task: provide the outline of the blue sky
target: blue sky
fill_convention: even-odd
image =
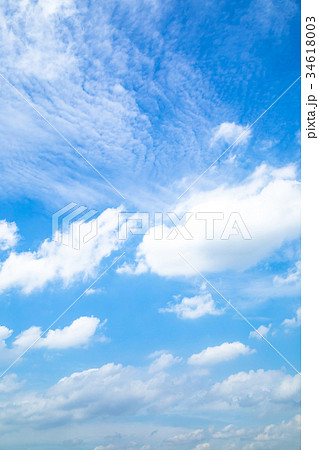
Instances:
[[[251,128],[247,128],[300,76],[300,3],[290,0],[171,2],[148,0],[97,2],[65,0],[6,0],[0,10],[1,56],[0,126],[1,138],[0,305],[0,366],[0,418],[2,449],[188,449],[296,449],[300,447],[300,242],[299,196],[300,192],[300,80],[295,83]],[[52,240],[52,214],[72,202],[98,211],[98,234],[78,250]],[[119,240],[119,227],[125,226],[124,213],[149,212],[151,221],[144,233]],[[221,212],[224,218],[216,221],[214,239],[205,239],[203,222],[195,214]],[[42,338],[41,334],[119,257],[117,261]],[[242,229],[230,226],[233,213],[239,214],[252,239],[243,239]],[[156,239],[155,212],[164,216],[164,239]],[[177,231],[166,213],[184,217]],[[29,351],[7,371],[7,367],[33,343]],[[192,240],[182,239],[183,225],[191,232]],[[227,239],[222,238],[228,222],[231,232]],[[210,168],[211,164],[232,144],[231,148]],[[96,172],[74,149],[94,165]],[[253,325],[241,318],[227,301]],[[118,194],[102,177],[117,187]],[[166,237],[176,231],[176,239]]]

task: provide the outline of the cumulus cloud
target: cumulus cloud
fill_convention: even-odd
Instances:
[[[215,302],[212,297],[210,293],[205,293],[190,297],[185,297],[180,300],[180,296],[175,297],[177,303],[169,303],[167,308],[159,308],[159,312],[164,313],[175,313],[178,318],[185,319],[196,319],[206,315],[219,315],[223,314],[224,310],[222,309],[217,309]]]
[[[250,347],[245,345],[240,342],[226,343],[213,347],[209,347],[197,354],[190,356],[188,360],[188,364],[193,365],[205,366],[212,365],[222,362],[231,360],[236,358],[241,355],[245,355],[249,354],[253,352]]]
[[[285,443],[286,448],[292,448],[295,446],[300,449],[301,415],[297,415],[288,421],[282,421],[279,425],[271,424],[265,427],[263,431],[253,438],[253,442],[245,446],[244,450],[255,449],[265,449],[266,447],[270,449],[275,449],[280,448],[280,443]]]
[[[168,439],[167,438],[167,443],[172,445],[173,444],[177,445],[188,444],[202,440],[204,435],[204,430],[202,429],[198,429],[188,433],[176,435]]]
[[[286,329],[287,330],[298,327],[301,325],[301,308],[298,308],[297,313],[296,311],[296,316],[290,319],[288,319],[288,318],[283,321],[282,324]]]
[[[233,424],[229,424],[222,429],[218,431],[214,431],[211,436],[215,439],[228,439],[232,438],[233,439],[244,435],[247,433],[245,429],[244,428],[236,429]]]
[[[63,328],[50,329],[44,337],[40,337],[43,332],[42,328],[37,326],[33,326],[23,331],[15,337],[11,345],[7,345],[6,340],[11,337],[13,331],[4,326],[0,326],[0,362],[6,363],[15,358],[28,347],[33,344],[33,349],[39,349],[43,348],[48,350],[73,348],[88,345],[91,341],[101,323],[99,318],[83,316],[74,320],[70,325]]]
[[[205,428],[178,434],[167,439],[164,442],[170,445],[181,446],[181,448],[192,448],[192,450],[207,449],[212,448],[220,450],[229,449],[239,449],[243,450],[256,449],[265,449],[296,448],[300,447],[300,415],[296,415],[290,419],[277,424],[271,424],[264,427],[260,426],[238,427],[233,424],[229,424],[223,427],[219,425],[215,424]],[[200,442],[193,448],[196,441]]]
[[[11,393],[20,389],[21,389],[24,383],[19,381],[17,375],[13,373],[14,374],[8,374],[1,378],[0,383],[0,394],[6,394]]]
[[[37,250],[18,253],[12,251],[7,258],[0,264],[0,291],[16,288],[21,289],[24,293],[28,294],[37,289],[43,289],[49,282],[59,281],[67,285],[80,278],[85,279],[95,274],[96,270],[103,259],[111,254],[111,252],[119,248],[119,243],[117,233],[119,209],[110,209],[104,211],[98,218],[98,232],[96,236],[82,246],[80,250],[74,249],[53,240],[46,240],[41,244]]]
[[[6,339],[10,337],[13,332],[13,330],[11,330],[5,326],[0,326],[0,340],[2,344]]]
[[[249,335],[250,338],[253,338],[262,339],[262,337],[266,337],[268,334],[272,325],[272,324],[267,325],[269,326],[262,325],[256,330],[258,331],[251,331]]]
[[[89,419],[100,421],[110,416],[115,417],[140,416],[144,414],[176,413],[181,414],[191,410],[193,414],[201,414],[208,411],[220,411],[245,407],[247,413],[255,414],[261,411],[264,416],[273,416],[275,412],[290,409],[291,413],[299,408],[300,392],[300,375],[293,377],[279,370],[275,371],[262,370],[236,373],[218,383],[212,385],[211,376],[194,377],[189,371],[179,375],[161,370],[153,372],[144,367],[124,366],[120,364],[108,363],[100,367],[74,373],[61,379],[54,385],[42,392],[17,392],[0,402],[0,420],[10,420],[11,424],[50,428],[62,423],[88,423]],[[209,442],[207,430],[195,429],[177,433],[168,437],[173,445],[181,444],[191,448],[196,444]],[[236,435],[236,431],[224,429],[221,434]],[[118,444],[115,448],[129,448],[128,444]],[[215,429],[208,432],[211,438]],[[141,444],[145,443],[145,432]],[[114,443],[110,438],[106,444]],[[221,435],[214,438],[222,439]]]
[[[190,197],[177,205],[174,214],[181,220],[173,225],[164,223],[163,228],[159,226],[151,227],[149,233],[145,235],[137,250],[137,267],[147,267],[153,272],[163,276],[194,275],[194,270],[181,258],[180,253],[199,270],[205,272],[218,272],[231,269],[240,271],[250,268],[269,256],[286,242],[292,241],[300,235],[300,184],[295,177],[295,169],[291,165],[277,170],[265,164],[256,169],[252,176],[235,186],[222,186],[210,191],[192,193]],[[158,239],[159,233],[163,233],[163,239]]]
[[[164,351],[159,351],[161,352],[156,352],[149,356],[153,357],[157,357],[156,358],[151,364],[149,368],[149,372],[152,373],[162,371],[181,361],[181,358],[177,357],[175,357],[171,354]]]
[[[300,374],[294,376],[288,375],[281,371],[277,370],[267,370],[260,369],[256,371],[252,370],[248,372],[240,372],[230,376],[222,382],[214,384],[210,392],[213,398],[216,403],[216,407],[234,408],[245,407],[252,407],[256,405],[265,405],[272,402],[291,402],[296,404],[300,404]]]
[[[195,447],[191,450],[203,450],[211,448],[209,443],[206,442],[206,443],[197,444],[196,447]]]
[[[217,144],[224,144],[231,145],[235,143],[235,145],[248,143],[247,142],[251,136],[251,130],[246,127],[239,125],[234,122],[230,123],[231,122],[225,122],[214,128],[212,136],[210,142],[211,147],[213,147]]]
[[[15,246],[17,243],[19,239],[18,230],[17,225],[13,222],[8,222],[5,220],[0,220],[0,250],[6,250]]]
[[[19,334],[12,344],[17,347],[24,348],[32,344],[35,340],[39,339],[35,345],[35,348],[60,349],[64,349],[88,344],[90,340],[94,335],[100,322],[98,318],[91,316],[92,317],[83,316],[77,319],[76,319],[68,326],[61,329],[49,330],[45,336],[41,338],[42,328],[33,326]]]

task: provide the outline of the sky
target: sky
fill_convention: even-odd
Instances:
[[[0,82],[1,183],[0,252],[0,449],[170,450],[233,449],[300,449],[300,73],[300,3],[293,0],[215,1],[112,0],[95,2],[77,0],[5,0],[0,7],[1,59]],[[79,208],[93,211],[86,224],[80,223]],[[79,233],[79,249],[70,238],[70,231]],[[60,218],[56,229],[52,217]]]

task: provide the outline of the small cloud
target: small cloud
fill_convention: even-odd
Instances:
[[[11,330],[5,326],[0,326],[0,342],[5,340],[10,337],[13,332],[13,330]]]
[[[89,317],[83,316],[70,323],[72,324],[61,329],[49,330],[45,337],[41,337],[42,331],[41,327],[33,326],[19,334],[14,341],[13,346],[17,348],[25,348],[36,342],[34,346],[36,348],[59,349],[64,349],[83,345],[87,345],[95,333],[97,328],[100,323],[99,319],[95,317]]]
[[[209,347],[197,354],[190,356],[188,360],[188,364],[193,365],[213,365],[222,362],[228,361],[236,358],[241,355],[245,355],[253,353],[255,351],[250,349],[250,347],[245,345],[240,342],[226,343],[213,347]]]
[[[202,450],[209,449],[211,448],[209,443],[205,442],[207,443],[203,443],[196,445],[197,446],[192,449],[193,450]]]
[[[103,293],[103,289],[98,288],[96,289],[91,288],[89,289],[85,292],[85,295],[103,294],[101,293]]]
[[[237,144],[244,144],[248,141],[251,136],[251,130],[244,126],[238,125],[234,122],[230,123],[231,122],[225,122],[220,125],[214,128],[212,137],[210,141],[210,146],[212,147],[217,144],[222,144],[224,143],[228,145]]]
[[[138,262],[135,266],[134,264],[129,264],[125,263],[116,270],[117,273],[122,274],[135,275],[139,275],[147,272],[148,270],[148,268],[146,264],[142,262]]]
[[[80,445],[83,444],[83,440],[82,439],[74,438],[75,439],[71,439],[63,441],[63,444],[67,447],[75,447]]]
[[[150,357],[156,357],[156,358],[151,364],[149,368],[149,373],[153,373],[162,371],[181,361],[183,359],[179,357],[175,357],[171,354],[164,351],[158,351],[151,354]]]
[[[169,303],[167,308],[163,308],[159,309],[159,313],[175,313],[179,319],[196,319],[206,315],[220,315],[224,313],[224,309],[217,309],[215,302],[212,297],[210,293],[206,293],[191,297],[185,297],[179,302],[179,296],[174,298],[178,301],[175,303]]]
[[[17,243],[19,239],[18,230],[17,225],[13,222],[8,222],[5,220],[0,220],[0,250],[6,250],[15,246]]]
[[[292,284],[296,283],[300,281],[301,267],[301,262],[299,261],[295,263],[295,267],[291,269],[289,269],[286,275],[282,276],[278,276],[278,275],[274,277],[274,283],[278,285],[285,285]]]
[[[204,430],[202,429],[198,429],[188,433],[176,435],[171,437],[166,440],[167,443],[176,445],[180,445],[193,443],[198,442],[198,441],[203,439],[204,435]]]
[[[269,324],[268,326],[261,325],[257,330],[258,331],[251,331],[249,335],[250,338],[253,338],[262,339],[262,337],[266,337],[269,332],[272,325],[273,324]]]
[[[301,325],[301,308],[297,308],[299,309],[296,312],[296,316],[290,319],[288,319],[288,318],[283,321],[282,324],[286,329],[287,332],[290,329],[298,327]]]

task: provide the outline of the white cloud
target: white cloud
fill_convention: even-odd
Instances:
[[[102,289],[96,288],[98,289],[92,288],[91,288],[87,290],[85,294],[86,295],[88,296],[101,293],[102,291]]]
[[[256,371],[252,370],[248,372],[240,372],[230,376],[223,381],[214,385],[211,389],[211,397],[215,403],[217,408],[228,408],[251,407],[258,405],[265,408],[267,403],[288,402],[299,404],[300,400],[300,378],[299,374],[292,376],[288,375],[281,371],[277,370],[267,370],[260,369]]]
[[[3,44],[1,52],[1,57],[7,68],[30,75],[34,75],[42,79],[54,79],[62,72],[68,72],[76,67],[76,59],[72,53],[71,46],[64,33],[65,29],[64,21],[76,12],[73,0],[63,0],[53,1],[39,0],[37,3],[30,0],[17,0],[13,8],[11,8],[10,14],[4,14],[4,10],[0,12],[0,32]]]
[[[253,449],[274,449],[278,450],[282,448],[287,449],[296,448],[300,447],[300,415],[296,415],[289,420],[283,421],[278,424],[274,424],[263,426],[251,426],[244,428],[229,424],[221,428],[217,423],[206,428],[180,433],[166,439],[165,444],[183,448],[191,448],[195,450],[214,448],[220,450],[240,449],[244,450]],[[198,440],[202,442],[195,445]]]
[[[288,318],[283,321],[282,324],[287,330],[298,327],[301,325],[301,308],[298,308],[297,313],[296,311],[296,316],[290,319],[288,319]]]
[[[15,246],[19,240],[18,229],[15,223],[16,222],[8,222],[5,220],[0,220],[0,250],[6,250]]]
[[[276,275],[274,278],[274,283],[277,285],[287,285],[296,283],[300,281],[301,267],[301,263],[302,262],[298,261],[293,269],[290,269],[286,275],[287,276],[280,276]]]
[[[203,450],[211,448],[209,443],[200,443],[202,444],[197,444],[196,447],[195,447],[191,450]]]
[[[158,226],[150,228],[149,234],[145,235],[137,251],[137,264],[146,266],[153,272],[163,276],[194,275],[194,270],[180,257],[179,252],[199,270],[205,272],[218,272],[228,270],[244,270],[257,264],[282,246],[284,242],[288,242],[298,238],[300,231],[300,183],[296,181],[293,166],[288,166],[279,170],[262,164],[251,176],[236,186],[222,186],[210,191],[192,193],[189,199],[181,201],[174,211],[179,218],[184,218],[181,225],[174,229],[174,226],[164,224],[163,231],[163,239],[155,239],[161,231]],[[209,233],[214,229],[214,236],[208,234],[204,220],[200,220],[198,214],[205,212],[209,214],[213,212],[223,214],[223,219],[208,222]],[[232,222],[240,218],[241,230],[245,231],[244,224],[252,239],[238,232],[238,224]],[[186,234],[185,227],[192,238],[185,239],[179,232]],[[188,220],[185,226],[186,215],[188,211]],[[226,240],[225,234],[232,233]]]
[[[17,375],[13,373],[14,374],[8,374],[1,378],[0,383],[0,394],[4,394],[11,393],[18,390],[22,388],[23,383],[19,382],[18,379]]]
[[[5,326],[0,326],[0,341],[2,342],[8,338],[10,337],[13,332],[13,330],[11,330]]]
[[[23,331],[15,337],[11,344],[8,346],[6,340],[11,337],[13,331],[4,326],[0,326],[0,362],[5,363],[16,358],[22,352],[31,345],[33,349],[40,349],[42,348],[51,350],[56,349],[65,349],[89,345],[99,326],[103,326],[105,322],[101,323],[99,319],[95,317],[82,316],[75,320],[68,326],[62,328],[50,329],[44,337],[40,337],[43,331],[41,327],[33,326]]]
[[[228,145],[232,145],[238,138],[238,140],[235,145],[247,143],[251,135],[251,130],[248,130],[248,128],[240,125],[238,125],[234,122],[230,123],[231,122],[225,122],[220,125],[214,128],[212,137],[210,141],[211,148],[212,146],[213,148],[216,144],[225,143]]]
[[[100,322],[99,318],[82,316],[71,323],[72,324],[61,329],[49,330],[45,337],[39,339],[35,346],[39,348],[56,349],[63,349],[81,346],[82,345],[87,345],[92,337],[93,337]],[[35,340],[39,338],[42,333],[42,329],[39,327],[32,327],[27,330],[23,331],[14,341],[13,345],[22,348],[29,347]]]
[[[167,443],[171,444],[179,445],[186,444],[190,444],[191,442],[195,442],[203,439],[204,435],[204,430],[202,429],[198,429],[185,434],[180,434],[167,439]]]
[[[263,431],[254,437],[254,441],[244,447],[244,450],[255,449],[266,449],[264,448],[274,449],[281,448],[280,443],[284,444],[286,448],[300,448],[301,415],[297,415],[289,421],[283,421],[278,425],[271,424],[265,427]]]
[[[219,431],[213,432],[211,436],[215,439],[227,439],[231,438],[234,439],[234,438],[242,436],[246,434],[246,430],[244,428],[236,429],[233,424],[229,424]]]
[[[227,342],[220,345],[221,346],[209,347],[198,354],[194,354],[188,358],[188,364],[195,365],[213,365],[222,362],[231,360],[236,358],[241,355],[245,355],[249,354],[253,352],[249,347],[239,342],[227,343]]]
[[[178,318],[185,319],[196,319],[205,315],[219,315],[223,314],[224,310],[216,308],[216,305],[210,293],[204,294],[205,293],[190,297],[183,297],[179,302],[179,296],[174,298],[176,298],[176,303],[169,303],[169,307],[159,309],[159,312],[164,313],[168,312],[176,314]]]
[[[36,340],[40,338],[42,331],[41,327],[33,326],[32,325],[29,329],[25,330],[18,335],[14,341],[13,345],[18,348],[20,349],[24,349],[28,347],[33,344]]]
[[[232,424],[229,424],[221,428],[216,424],[203,429],[196,430],[179,434],[166,439],[165,443],[172,445],[179,446],[196,450],[213,448],[220,450],[240,449],[244,450],[255,449],[269,449],[278,450],[283,448],[285,449],[300,448],[300,415],[296,415],[289,420],[284,420],[280,423],[263,426],[258,426],[243,428],[239,428]],[[203,441],[194,446],[196,441]]]
[[[38,250],[18,253],[12,251],[7,258],[0,266],[0,292],[12,288],[20,288],[24,293],[28,294],[37,289],[44,288],[48,283],[56,281],[62,281],[66,286],[80,277],[82,280],[94,275],[99,265],[103,259],[111,254],[111,252],[119,248],[119,243],[117,233],[119,209],[106,209],[98,218],[98,235],[83,245],[80,250],[77,250],[62,244],[51,240],[46,240],[39,246]]]
[[[100,445],[94,448],[94,450],[117,450],[117,447],[116,446],[112,444],[109,444],[105,446],[104,445]]]
[[[164,351],[160,352],[156,352],[149,356],[158,356],[151,364],[149,368],[149,372],[152,373],[162,371],[181,361],[181,358],[177,357],[175,357],[171,354]]]
[[[197,378],[187,371],[179,376],[161,371],[151,372],[144,367],[123,366],[120,364],[108,363],[103,366],[74,373],[62,379],[44,392],[18,392],[0,401],[0,420],[10,420],[11,424],[35,427],[55,428],[57,423],[87,424],[90,418],[97,423],[105,423],[105,418],[109,416],[115,417],[135,416],[139,417],[144,414],[183,414],[191,410],[193,414],[202,414],[208,411],[220,411],[245,407],[247,413],[273,417],[275,413],[288,410],[298,412],[300,396],[300,376],[292,377],[279,370],[275,371],[267,371],[263,370],[237,373],[218,383],[212,384],[211,375]],[[166,436],[174,445],[180,444],[191,448],[198,443],[205,443],[210,441],[207,431],[200,429],[175,432],[173,438]],[[130,448],[128,444],[118,444],[116,448]],[[228,430],[228,434],[235,436],[241,433]],[[104,445],[114,443],[110,438]],[[145,443],[145,432],[140,446]]]
[[[269,332],[272,325],[270,323],[268,326],[262,325],[256,330],[259,332],[253,331],[251,331],[249,335],[250,338],[253,338],[262,339],[262,335],[264,337],[266,337]]]

